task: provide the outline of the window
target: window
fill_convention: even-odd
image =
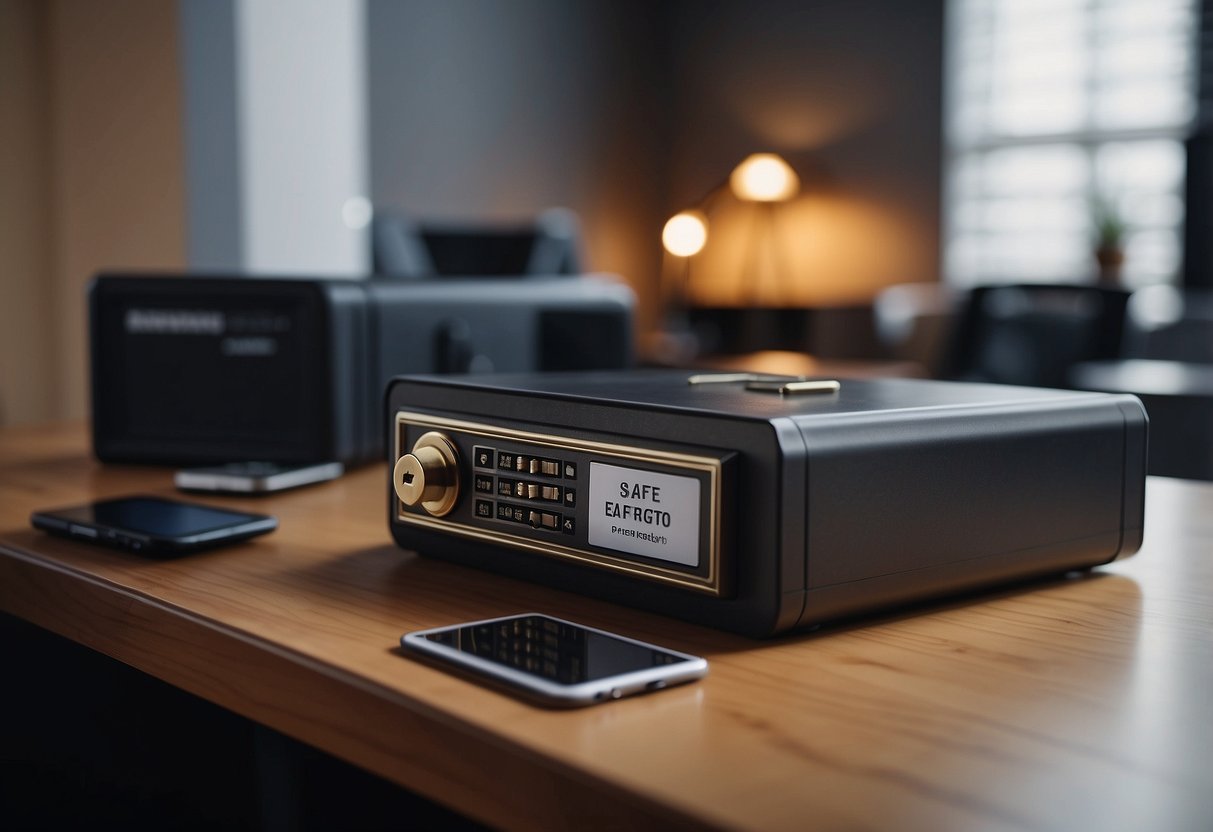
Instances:
[[[1123,281],[1129,288],[1176,280],[1180,270],[1185,162],[1183,140],[1195,113],[1194,76],[1197,12],[1193,0],[950,0],[946,138],[948,143],[944,259],[948,280],[960,285],[1009,281],[1078,282],[1093,276],[1093,215],[1098,204],[1112,206],[1126,227]]]

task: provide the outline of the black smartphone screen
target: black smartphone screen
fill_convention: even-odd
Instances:
[[[85,505],[33,513],[31,520],[34,526],[49,532],[150,553],[190,550],[231,542],[271,531],[278,525],[273,517],[148,496],[135,496],[107,500]]]
[[[192,504],[147,497],[132,497],[105,501],[55,512],[68,519],[103,527],[123,529],[150,536],[176,538],[193,536],[254,519],[252,515]]]
[[[545,616],[530,615],[451,628],[424,634],[425,640],[563,685],[593,681],[685,661],[685,657],[654,647],[625,640]]]

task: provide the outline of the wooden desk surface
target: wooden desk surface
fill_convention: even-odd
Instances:
[[[415,556],[394,547],[386,529],[383,469],[375,465],[332,483],[266,499],[216,499],[212,502],[276,513],[282,528],[255,542],[161,563],[42,535],[28,528],[29,511],[129,493],[174,494],[168,470],[97,465],[79,428],[0,431],[0,607],[492,824],[516,828],[625,825],[702,826],[760,829],[1213,829],[1213,486],[1158,478],[1148,488],[1146,544],[1139,556],[1091,575],[932,607],[832,631],[759,642]],[[527,610],[550,612],[709,657],[711,675],[701,683],[577,711],[543,711],[403,658],[394,649],[405,630]]]

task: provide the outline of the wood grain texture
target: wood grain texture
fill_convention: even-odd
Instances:
[[[1155,478],[1148,488],[1146,542],[1140,555],[1088,575],[937,604],[811,634],[757,642],[646,613],[422,558],[395,548],[387,532],[384,469],[374,465],[327,484],[269,498],[207,498],[210,502],[277,514],[281,529],[255,541],[174,561],[153,561],[42,535],[28,528],[29,511],[128,493],[174,494],[169,469],[101,466],[89,458],[81,429],[0,430],[0,607],[502,828],[701,827],[768,829],[1213,829],[1213,485]],[[549,612],[709,657],[712,673],[701,683],[570,713],[541,710],[403,658],[394,649],[406,630],[528,610]]]

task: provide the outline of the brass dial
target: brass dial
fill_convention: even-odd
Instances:
[[[434,516],[443,516],[451,511],[458,499],[460,489],[459,460],[457,449],[447,436],[437,431],[430,431],[418,438],[411,452],[400,457],[393,470],[393,484],[396,494],[404,504],[411,507],[420,504],[425,511]]]

